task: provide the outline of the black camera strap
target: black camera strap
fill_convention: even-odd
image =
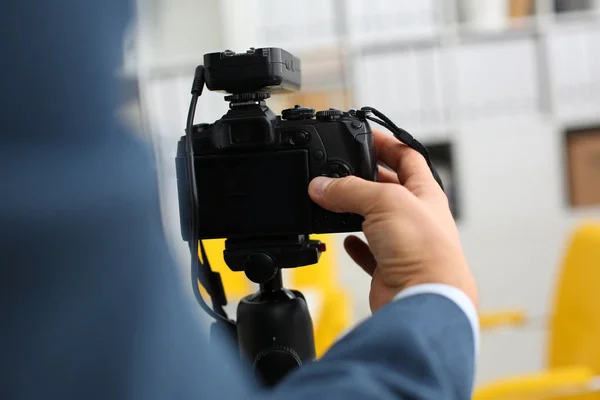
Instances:
[[[362,107],[360,110],[373,113],[377,118],[367,115],[364,117],[382,126],[391,131],[395,138],[406,145],[420,153],[425,158],[426,162],[432,173],[435,179],[442,189],[443,191],[444,189],[443,183],[431,161],[427,148],[414,138],[410,133],[399,127],[385,115],[373,107]]]

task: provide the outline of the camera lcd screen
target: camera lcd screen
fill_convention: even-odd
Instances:
[[[200,238],[227,238],[245,236],[310,233],[311,223],[311,203],[307,191],[309,181],[308,154],[306,150],[283,151],[196,157],[195,165],[199,199],[199,222]]]

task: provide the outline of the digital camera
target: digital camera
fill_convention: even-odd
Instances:
[[[310,181],[317,176],[341,177],[351,174],[372,181],[379,179],[373,134],[364,111],[318,110],[298,105],[277,115],[267,107],[265,100],[272,94],[295,92],[301,88],[301,64],[298,58],[280,48],[257,48],[240,54],[229,51],[206,54],[204,58],[204,79],[209,90],[230,93],[224,99],[230,102],[228,112],[216,122],[195,124],[191,133],[197,191],[197,239],[236,238],[260,238],[360,231],[363,219],[360,215],[329,212],[310,200],[307,189]],[[190,212],[188,176],[186,142],[183,136],[179,142],[176,163],[183,240],[190,240]]]

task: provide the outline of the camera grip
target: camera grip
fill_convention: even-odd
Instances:
[[[378,181],[378,170],[376,150],[373,133],[366,133],[355,135],[356,144],[356,156],[357,160],[356,171],[356,175],[364,179],[372,181]]]

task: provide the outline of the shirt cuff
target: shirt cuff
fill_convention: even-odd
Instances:
[[[394,301],[420,294],[437,294],[446,297],[455,303],[466,315],[472,327],[475,349],[475,356],[478,357],[480,341],[480,329],[478,313],[474,305],[468,296],[462,291],[457,288],[443,284],[420,284],[408,288],[402,291],[395,296]]]

